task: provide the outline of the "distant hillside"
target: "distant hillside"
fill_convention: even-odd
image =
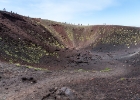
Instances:
[[[72,25],[48,20],[44,20],[39,18],[32,18],[24,16],[9,12],[0,11],[0,56],[1,60],[4,60],[12,63],[13,62],[19,62],[23,63],[34,64],[39,63],[41,58],[45,56],[52,56],[58,58],[62,52],[60,53],[55,51],[62,51],[74,49],[78,50],[81,49],[88,48],[92,49],[97,47],[100,45],[108,45],[106,44],[119,45],[130,47],[133,43],[134,44],[136,45],[140,43],[140,28],[136,27],[123,26],[111,25],[104,25],[84,26]]]

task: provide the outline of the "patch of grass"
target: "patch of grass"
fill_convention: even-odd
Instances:
[[[120,78],[121,81],[125,80],[127,78]]]
[[[83,72],[85,70],[81,69],[78,69],[78,72]]]
[[[22,66],[18,63],[14,64],[18,67]]]
[[[79,69],[76,71],[81,72],[90,72],[84,69]]]
[[[48,70],[49,69],[43,68],[39,68],[28,65],[26,65],[27,68],[36,70],[37,71],[43,71],[52,72]]]
[[[27,68],[36,70],[37,71],[43,71],[52,72],[48,70],[49,69],[43,68],[39,68],[28,65],[22,65],[19,63],[15,63],[15,64],[17,67],[24,66]]]
[[[106,69],[99,71],[102,72],[108,72],[112,70],[113,69],[108,68],[104,68]]]
[[[92,72],[94,73],[98,71],[94,70]]]
[[[9,61],[10,64],[13,64],[13,60],[11,58]]]

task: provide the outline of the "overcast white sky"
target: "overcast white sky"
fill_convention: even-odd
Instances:
[[[81,24],[88,25],[86,24],[94,25],[106,23],[106,24],[134,26],[136,26],[140,27],[140,4],[140,0],[0,0],[0,9],[6,8],[7,11],[13,11],[23,15],[45,19],[53,20],[55,21],[79,24]]]

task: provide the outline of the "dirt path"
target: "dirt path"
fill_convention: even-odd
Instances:
[[[52,66],[52,70],[40,70],[41,69],[27,68],[28,67],[32,67],[30,66],[17,64],[10,64],[2,62],[0,62],[0,96],[0,100],[94,100],[136,100],[133,98],[138,98],[139,100],[140,91],[139,84],[140,86],[139,72],[140,70],[138,64],[137,64],[137,66],[132,65],[137,63],[137,56],[136,59],[132,58],[134,60],[128,59],[116,59],[110,55],[106,53],[99,53],[97,54],[96,52],[91,54],[92,58],[88,60],[87,59],[88,63],[81,62],[79,61],[84,61],[82,57],[82,53],[80,56],[78,54],[79,59],[74,59],[78,56],[74,56],[70,59],[74,60],[68,64],[67,65],[71,66],[65,68],[61,67],[61,70],[53,70],[57,67],[56,66]],[[117,93],[118,88],[119,89],[121,93],[126,92],[128,94],[133,94],[129,96],[123,95],[123,99],[121,94],[117,94]],[[85,55],[84,52],[83,55]],[[134,87],[137,86],[137,88]],[[79,62],[81,63],[76,63]],[[113,99],[116,98],[118,99]]]
[[[83,69],[68,71],[70,70],[56,71],[49,72],[43,71],[36,71],[33,69],[25,68],[25,66],[20,66],[18,67],[12,64],[12,65],[0,62],[0,66],[2,70],[1,71],[1,75],[2,77],[0,86],[2,87],[0,90],[1,91],[0,96],[0,97],[4,99],[1,100],[41,100],[42,97],[49,93],[49,89],[56,87],[63,87],[64,84],[74,84],[84,80],[85,81],[92,80],[95,78],[108,78],[121,77],[125,76],[128,72],[130,72],[128,68],[126,71],[126,65],[122,64],[123,63],[113,62],[117,64],[117,66],[105,65],[109,67],[110,67],[111,70],[105,70],[106,66],[102,67],[102,70],[98,71],[94,70],[89,70],[87,71]],[[31,80],[23,80],[23,78],[34,78]],[[37,81],[34,83],[33,79]]]

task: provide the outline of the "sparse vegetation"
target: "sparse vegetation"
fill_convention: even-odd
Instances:
[[[104,69],[99,72],[108,72],[112,70],[113,69],[107,68]]]
[[[49,69],[43,68],[39,68],[28,65],[25,65],[27,68],[36,70],[37,71],[42,71],[40,70],[50,72],[52,71],[47,70]]]
[[[127,78],[122,78],[124,77],[120,78],[121,81],[125,80]]]

